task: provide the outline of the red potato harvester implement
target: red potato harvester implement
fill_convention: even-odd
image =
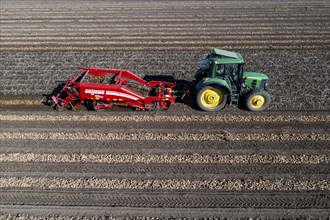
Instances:
[[[64,108],[75,110],[81,103],[91,110],[100,110],[109,108],[114,105],[130,107],[140,110],[167,109],[175,103],[175,98],[172,94],[172,90],[176,84],[162,81],[152,81],[148,82],[129,71],[121,69],[83,68],[78,68],[84,71],[80,74],[76,74],[72,79],[65,82],[60,80],[59,83],[52,93],[46,96],[46,98],[43,103],[50,106],[56,110],[60,110]],[[146,97],[140,93],[131,89],[127,85],[128,83],[135,84],[148,90],[148,94]],[[106,79],[107,82],[100,83],[92,82],[85,80],[87,78],[92,78],[98,81]]]
[[[150,81],[148,82],[127,70],[106,69],[94,68],[79,68],[85,71],[81,75],[76,75],[73,79],[66,82],[61,82],[54,90],[51,94],[47,95],[44,103],[58,110],[63,108],[74,109],[81,104],[92,110],[97,110],[109,108],[113,105],[117,105],[131,107],[140,110],[167,109],[177,101],[188,103],[196,102],[197,106],[202,110],[207,111],[218,111],[222,109],[227,105],[236,106],[242,106],[251,111],[261,111],[267,109],[270,104],[270,98],[268,82],[269,78],[266,74],[257,72],[249,72],[245,71],[245,61],[241,54],[214,48],[205,58],[197,62],[199,68],[195,74],[195,80],[191,82],[186,82],[186,86],[190,89],[182,89],[174,92],[175,83],[160,81]],[[103,77],[110,75],[111,79],[105,80],[106,84],[84,81],[88,76]],[[144,95],[131,89],[132,84],[139,85],[148,89],[148,93]]]

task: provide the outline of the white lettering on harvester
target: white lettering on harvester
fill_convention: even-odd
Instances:
[[[103,95],[105,92],[105,90],[97,90],[89,89],[85,89],[85,93],[92,94],[98,94]]]

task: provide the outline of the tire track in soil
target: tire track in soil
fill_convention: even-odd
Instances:
[[[24,153],[51,154],[55,155],[68,153],[73,154],[112,154],[116,155],[131,154],[151,155],[158,154],[187,154],[192,155],[196,154],[205,155],[253,155],[253,154],[260,155],[301,155],[302,151],[306,155],[318,155],[327,154],[330,150],[328,141],[284,141],[280,143],[269,141],[237,141],[233,142],[205,141],[201,142],[193,141],[145,141],[141,142],[133,141],[82,141],[58,140],[54,141],[44,140],[1,140],[1,149],[3,154],[18,153]],[[66,151],[70,147],[70,152]]]
[[[272,175],[277,174],[287,174],[302,175],[300,176],[307,175],[330,174],[330,166],[327,164],[281,164],[282,165],[274,164],[256,164],[252,165],[244,164],[225,164],[218,165],[204,164],[200,165],[184,164],[136,164],[132,166],[129,164],[116,164],[78,163],[74,164],[70,163],[40,163],[36,166],[35,162],[25,162],[23,167],[21,163],[11,162],[1,162],[0,171],[3,174],[16,173],[35,173],[41,175],[44,173],[69,173],[77,174],[81,173],[102,174],[106,173],[113,174],[147,174],[151,175],[176,174],[189,174],[191,173],[200,175],[201,174],[221,174],[225,175],[232,174],[268,174]]]
[[[63,122],[59,123],[55,121],[48,121],[48,123],[37,121],[1,121],[2,126],[8,129],[20,127],[26,129],[31,129],[35,128],[42,129],[42,128],[47,129],[50,123],[54,128],[59,127],[62,129],[69,129],[73,127],[78,123],[83,127],[92,127],[94,131],[99,131],[106,126],[109,122],[96,122],[98,123],[84,121],[80,122]],[[129,129],[146,130],[151,131],[155,129],[171,130],[179,127],[185,130],[190,128],[193,129],[192,122],[173,122],[169,123],[157,122],[143,122],[143,124],[139,122],[111,122],[111,130],[120,130],[123,128]],[[318,122],[312,123],[314,122],[305,123],[307,122],[294,122],[296,128],[292,129],[292,122],[276,123],[277,122],[267,124],[267,127],[271,130],[287,131],[299,129],[299,130],[307,132],[318,130],[326,132],[330,130],[330,126],[326,123]],[[254,129],[264,127],[260,122],[250,122],[247,124],[243,124],[240,122],[215,122],[198,122],[198,128],[200,131],[209,129],[210,130],[214,130],[219,128],[219,123],[221,123],[221,127],[228,131],[236,129],[249,130],[256,130]]]
[[[275,174],[277,178],[283,179],[315,180],[320,181],[324,180],[329,181],[330,167],[326,164],[276,164],[264,164],[260,165],[256,164],[252,166],[248,164],[222,164],[218,165],[204,164],[147,164],[135,164],[133,168],[130,164],[107,164],[85,163],[53,163],[49,162],[45,163],[39,163],[37,168],[35,163],[25,162],[23,167],[19,163],[10,162],[5,163],[1,162],[0,171],[3,177],[25,177],[28,172],[29,177],[43,177],[52,173],[52,177],[69,178],[106,178],[119,179],[128,178],[141,179],[141,176],[146,176],[150,179],[171,179],[169,178],[194,180],[199,179],[240,179],[259,180],[261,175],[263,179],[271,180]]]
[[[154,192],[149,191],[145,192],[123,191],[120,193],[108,191],[94,191],[84,194],[78,194],[74,192],[62,191],[54,193],[53,191],[45,192],[35,191],[31,190],[27,191],[20,191],[18,196],[16,190],[2,191],[4,192],[0,195],[1,205],[17,205],[23,203],[27,205],[45,205],[49,206],[60,205],[72,206],[72,205],[95,206],[135,207],[148,207],[195,208],[228,208],[237,207],[244,208],[248,207],[255,208],[273,208],[277,209],[286,208],[314,208],[325,209],[330,207],[330,200],[329,196],[321,192],[315,192],[293,193],[288,192],[282,193],[278,192],[274,195],[273,193],[247,192],[238,194],[228,193],[212,193],[205,191],[200,193],[188,191],[186,192],[171,192],[171,194],[164,194],[158,191]]]

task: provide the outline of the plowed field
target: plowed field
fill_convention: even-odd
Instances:
[[[1,17],[1,48],[10,51],[71,51],[92,50],[96,51],[105,50],[130,50],[202,50],[215,46],[227,49],[268,49],[272,48],[281,49],[329,49],[329,5],[326,1],[308,2],[287,2],[265,1],[261,3],[257,1],[225,1],[221,2],[213,1],[123,1],[119,2],[111,1],[94,1],[88,2],[84,1],[72,2],[62,1],[48,2],[46,6],[35,0],[29,4],[18,4],[19,1],[3,1]]]
[[[228,217],[237,218],[249,216],[255,218],[260,216],[277,217],[313,216],[323,218],[330,207],[330,181],[329,114],[323,111],[305,112],[283,112],[269,111],[257,114],[234,110],[211,114],[192,110],[180,113],[180,106],[168,112],[124,112],[112,111],[93,113],[83,111],[76,113],[70,112],[28,111],[22,112],[10,111],[0,113],[1,125],[0,129],[1,149],[0,160],[1,168],[1,207],[7,213],[24,213],[28,216],[72,216],[106,216],[102,213],[115,217],[131,216],[150,217]]]
[[[153,0],[97,1],[26,1],[0,0],[0,219],[201,219],[248,219],[328,219],[330,207],[330,91],[329,86],[330,52],[330,4],[326,1],[159,1]],[[117,108],[101,112],[91,112],[84,110],[55,112],[40,104],[41,94],[49,92],[57,80],[70,78],[76,66],[95,66],[128,69],[144,77],[160,77],[186,83],[194,77],[195,62],[212,47],[239,51],[245,56],[249,70],[267,73],[270,77],[272,104],[269,110],[258,113],[249,112],[231,107],[217,113],[206,113],[180,103],[167,111],[140,112]]]

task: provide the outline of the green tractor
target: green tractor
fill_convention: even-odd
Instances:
[[[198,107],[205,111],[218,111],[224,108],[228,104],[234,106],[245,106],[248,110],[255,111],[261,111],[265,109],[269,106],[270,102],[269,88],[267,84],[269,78],[266,74],[254,72],[245,72],[244,64],[244,60],[241,54],[233,52],[217,49],[213,49],[207,56],[206,58],[196,63],[200,69],[195,73],[196,83],[195,88],[197,93],[196,100]]]

